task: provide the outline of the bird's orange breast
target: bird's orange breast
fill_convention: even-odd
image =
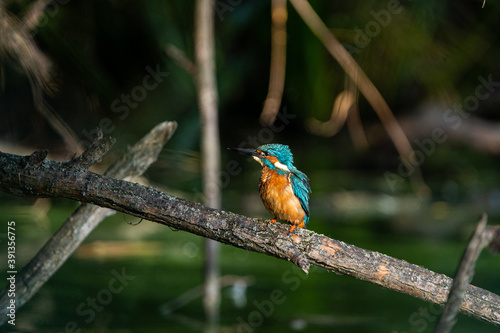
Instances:
[[[305,225],[304,219],[305,217],[305,213],[298,198],[295,195],[289,180],[289,173],[279,174],[274,170],[264,167],[262,170],[259,187],[262,200],[267,210],[278,219],[285,221],[303,228]]]

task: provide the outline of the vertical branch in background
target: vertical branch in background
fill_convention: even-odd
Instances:
[[[287,0],[272,0],[272,6],[271,15],[272,19],[271,38],[271,56],[270,75],[268,92],[260,118],[261,125],[266,126],[272,125],[279,110],[283,93],[285,80],[286,62],[286,52],[287,38],[286,25],[288,13],[287,10]]]
[[[217,179],[220,168],[220,158],[218,116],[218,103],[215,70],[214,43],[214,16],[215,0],[197,0],[195,10],[195,30],[194,34],[196,66],[197,72],[195,77],[200,115],[202,122],[201,149],[202,161],[202,176],[204,199],[204,205],[214,208],[221,208],[221,194]],[[205,245],[205,265],[204,306],[208,322],[213,323],[217,322],[219,314],[220,293],[219,278],[219,248],[218,243],[206,238]]]

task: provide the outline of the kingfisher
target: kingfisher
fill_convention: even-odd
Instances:
[[[309,199],[311,191],[308,177],[293,165],[293,156],[288,146],[280,144],[267,144],[260,146],[256,149],[230,148],[229,149],[245,154],[250,155],[262,166],[259,185],[259,193],[264,205],[270,214],[275,217],[268,222],[274,223],[278,219],[291,224],[290,233],[297,227],[305,228],[310,216],[309,207]]]

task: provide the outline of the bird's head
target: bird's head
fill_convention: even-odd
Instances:
[[[276,169],[285,171],[289,172],[295,168],[293,165],[293,156],[288,146],[280,144],[267,144],[261,146],[256,149],[230,148],[228,149],[232,150],[237,151],[244,154],[250,155],[258,162],[263,166],[266,166],[271,169]]]

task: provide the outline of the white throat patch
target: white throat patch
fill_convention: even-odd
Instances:
[[[277,162],[274,163],[275,166],[280,169],[285,171],[290,172],[289,168],[285,165],[277,161]]]

